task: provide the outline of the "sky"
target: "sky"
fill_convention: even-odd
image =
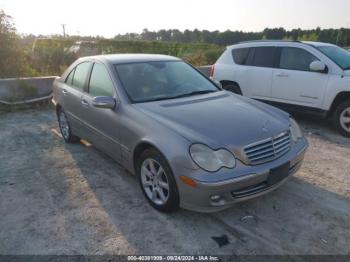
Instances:
[[[216,30],[223,31],[227,30],[260,31],[267,27],[283,27],[287,29],[299,28],[308,29],[319,27],[324,28],[336,28],[345,27],[350,28],[350,0],[209,0],[99,0],[95,1],[71,0],[61,0],[57,1],[47,0],[0,0],[0,8],[13,18],[18,32],[25,34],[41,34],[46,35],[63,33],[61,24],[66,24],[66,32],[71,35],[86,35],[110,37],[128,32],[141,33],[144,27],[151,31],[162,29],[178,29],[182,31],[186,29],[192,30],[196,28],[200,30],[206,29],[212,31]]]

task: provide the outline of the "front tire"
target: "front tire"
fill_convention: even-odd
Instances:
[[[350,137],[350,100],[346,100],[338,105],[333,115],[333,123],[338,132],[347,137]]]
[[[157,150],[152,148],[144,151],[139,158],[137,162],[137,174],[139,178],[139,182],[142,190],[146,198],[151,205],[156,209],[162,212],[171,212],[177,210],[179,207],[179,196],[175,180],[173,174],[169,165],[163,155]]]
[[[67,117],[63,109],[58,107],[57,114],[59,125],[60,131],[65,142],[70,143],[75,143],[79,141],[80,139],[79,137],[75,136],[72,132],[72,130],[67,118]]]

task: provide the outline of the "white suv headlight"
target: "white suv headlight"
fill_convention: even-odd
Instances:
[[[220,168],[225,167],[230,168],[234,168],[236,164],[236,160],[233,154],[229,151],[225,149],[214,150],[207,146],[202,144],[193,144],[190,148],[190,154],[193,160],[198,166],[207,171],[212,172],[218,171]]]
[[[291,136],[293,141],[296,142],[301,138],[303,137],[303,134],[299,126],[296,121],[292,118],[290,118],[290,128]]]

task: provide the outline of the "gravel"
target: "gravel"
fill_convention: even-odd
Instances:
[[[172,214],[162,214],[151,208],[145,200],[134,177],[105,155],[87,144],[67,145],[57,134],[57,124],[55,115],[52,109],[40,109],[0,114],[0,254],[217,254],[229,254],[233,255],[248,254],[350,254],[350,139],[342,137],[329,127],[329,123],[317,119],[302,117],[297,118],[304,130],[310,145],[302,168],[295,176],[279,189],[263,197],[239,204],[227,210],[212,214],[204,214],[181,210]],[[217,243],[218,238],[222,244]]]

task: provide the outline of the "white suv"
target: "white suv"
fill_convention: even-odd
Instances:
[[[254,41],[241,43],[228,47],[211,69],[210,75],[213,80],[220,82],[223,88],[239,94],[264,101],[290,111],[294,110],[316,114],[325,117],[331,116],[337,130],[344,135],[350,137],[350,52],[335,45],[316,42],[272,41]]]

